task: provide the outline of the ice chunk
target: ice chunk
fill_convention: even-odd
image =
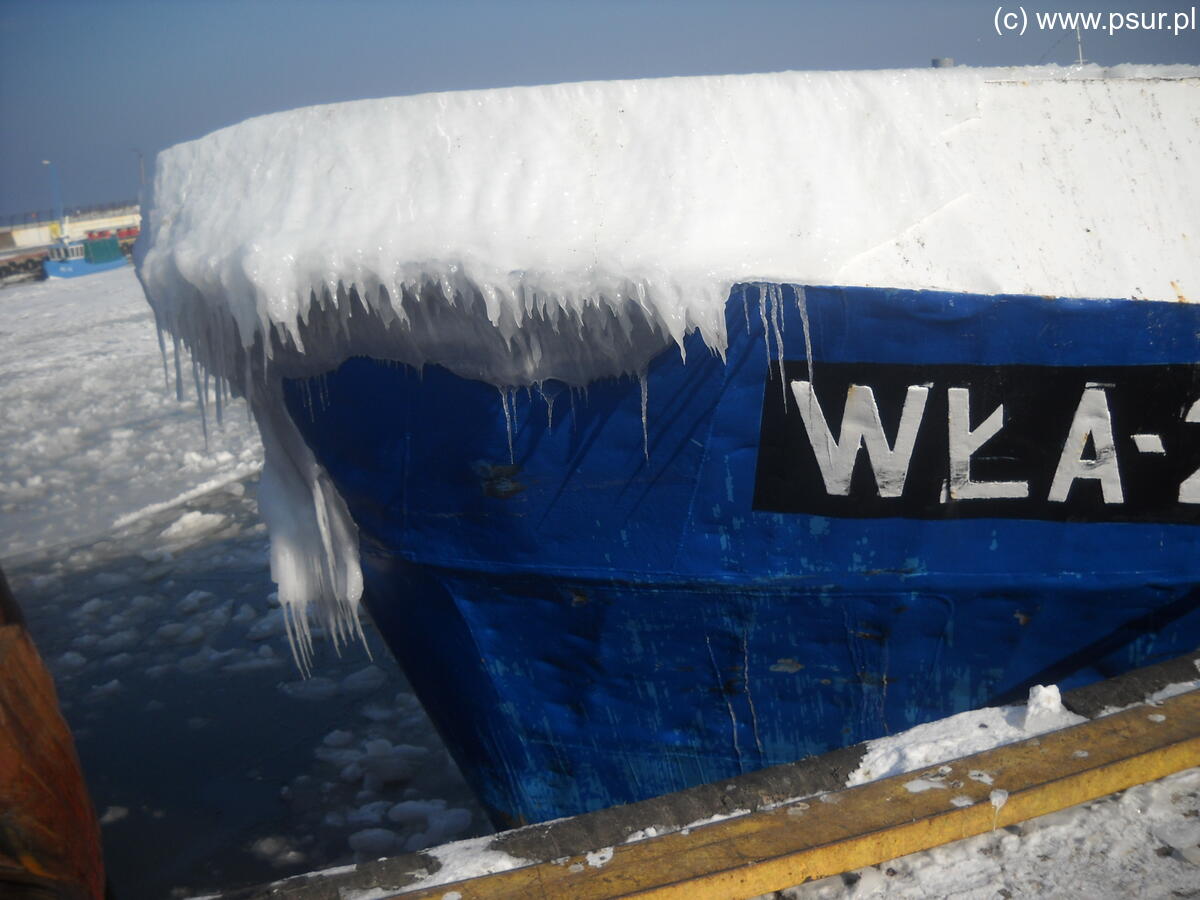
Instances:
[[[124,587],[131,583],[132,579],[128,574],[120,572],[100,572],[95,577],[95,582],[99,587],[106,588]]]
[[[905,789],[911,793],[919,793],[934,789],[945,789],[947,786],[941,782],[924,778],[919,778],[908,781],[904,785]]]
[[[363,758],[363,753],[358,749],[347,747],[336,747],[320,746],[313,751],[316,758],[342,768],[348,767],[352,763],[356,764]],[[357,767],[361,774],[361,767]]]
[[[1030,688],[1024,718],[1024,727],[1028,732],[1044,731],[1054,727],[1062,720],[1065,710],[1062,704],[1060,691],[1057,685],[1035,685]]]
[[[336,695],[338,689],[337,683],[328,678],[318,676],[302,680],[285,683],[279,687],[287,696],[297,699],[312,701],[325,701]]]
[[[348,840],[349,846],[355,853],[367,858],[381,857],[393,852],[396,846],[397,837],[392,830],[381,828],[368,828],[351,834]]]
[[[393,746],[387,739],[374,739],[364,745],[365,755],[359,762],[365,774],[378,786],[407,779],[412,775],[415,761],[426,753],[425,749],[407,745]]]
[[[159,627],[155,632],[155,637],[164,641],[172,641],[178,638],[184,631],[186,627],[183,623],[175,622],[169,622]]]
[[[59,657],[57,661],[60,668],[68,671],[82,668],[87,662],[86,658],[81,654],[75,651],[68,651]]]
[[[203,619],[203,623],[202,627],[211,632],[218,631],[223,628],[228,624],[232,617],[232,601],[226,601],[224,604],[210,611]]]
[[[614,847],[606,847],[593,852],[586,853],[586,859],[588,866],[595,868],[600,868],[607,864],[611,859],[614,851]]]
[[[119,679],[114,678],[108,682],[93,687],[88,695],[88,700],[101,700],[109,698],[119,693],[124,689],[122,684]]]
[[[387,677],[383,670],[377,666],[371,665],[352,673],[343,678],[340,685],[341,690],[346,693],[368,693],[377,689],[387,682]]]
[[[438,799],[429,801],[407,800],[394,804],[389,810],[387,815],[390,820],[401,825],[425,825],[431,817],[440,813],[444,810],[446,805],[444,800]]]
[[[177,608],[180,613],[187,614],[191,614],[197,612],[202,606],[215,599],[215,595],[210,592],[201,590],[193,590],[183,597],[177,604]]]
[[[352,732],[341,730],[335,730],[324,736],[323,742],[326,746],[338,748],[348,746],[353,740],[354,736]]]
[[[247,624],[259,616],[256,610],[250,604],[242,603],[237,612],[233,617],[233,622],[240,624]]]
[[[110,601],[99,598],[92,598],[81,605],[78,610],[78,613],[87,616],[93,616],[101,614],[111,605]]]
[[[187,674],[194,674],[208,669],[220,663],[236,652],[232,650],[223,652],[217,651],[210,647],[203,647],[195,653],[180,659],[178,666],[181,671]]]
[[[96,649],[103,653],[117,653],[137,646],[138,640],[138,632],[130,628],[123,631],[119,631],[114,635],[102,638],[96,645]]]
[[[419,850],[444,843],[465,831],[470,825],[472,817],[468,810],[460,808],[453,808],[443,810],[431,811],[427,817],[428,825],[426,831],[410,836],[405,844],[405,849],[409,851]]]
[[[252,854],[271,863],[275,868],[292,867],[304,862],[306,858],[303,852],[297,849],[291,839],[283,836],[268,836],[255,841],[249,846]]]
[[[390,805],[390,801],[380,800],[368,803],[350,812],[346,817],[347,824],[354,827],[360,827],[374,825],[381,825]]]
[[[191,540],[213,532],[222,527],[227,521],[225,516],[214,513],[204,513],[197,511],[191,511],[184,514],[161,533],[160,537],[165,540],[174,542]]]
[[[277,608],[270,611],[251,626],[247,632],[247,637],[251,640],[264,640],[275,636],[284,634],[286,627],[283,609]]]
[[[370,702],[363,705],[361,712],[363,716],[372,721],[379,722],[384,722],[392,720],[396,718],[398,713],[396,709],[388,705],[376,702]]]
[[[205,635],[205,631],[200,625],[192,624],[184,627],[176,636],[175,641],[177,644],[184,645],[198,642],[204,639]]]
[[[119,806],[109,806],[99,818],[99,822],[102,826],[112,824],[120,821],[128,817],[129,811],[127,807]]]

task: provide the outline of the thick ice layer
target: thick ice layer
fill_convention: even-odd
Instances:
[[[657,351],[697,329],[716,353],[725,349],[723,305],[734,282],[761,281],[1172,300],[1200,294],[1200,123],[1200,68],[1051,68],[781,74],[576,84],[417,96],[316,107],[254,119],[161,153],[138,252],[139,272],[161,325],[190,347],[201,367],[249,395],[267,445],[264,508],[273,536],[273,571],[301,623],[307,600],[323,596],[329,622],[349,622],[360,589],[354,528],[341,501],[277,403],[279,375],[325,371],[355,352],[421,365],[429,361],[507,389],[553,378],[577,385],[617,373],[640,373]]]

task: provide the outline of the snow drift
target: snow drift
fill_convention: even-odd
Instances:
[[[558,379],[577,387],[602,377],[641,373],[652,356],[696,330],[716,354],[725,350],[724,304],[734,283],[759,281],[1163,300],[1200,296],[1200,119],[1200,67],[1125,67],[803,73],[588,83],[417,96],[321,106],[254,119],[160,153],[135,257],[158,326],[192,351],[198,385],[209,376],[250,400],[265,442],[262,508],[272,535],[272,571],[307,656],[307,607],[312,601],[337,640],[355,631],[360,584],[355,529],[340,497],[288,419],[278,393],[281,377],[326,372],[351,355],[364,354],[417,366],[433,363],[504,389]]]

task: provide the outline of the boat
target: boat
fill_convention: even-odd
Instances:
[[[49,248],[41,266],[46,278],[74,278],[122,267],[127,263],[120,241],[137,236],[137,229],[124,228],[115,235],[109,230],[88,233],[84,239],[72,239],[68,227],[68,218],[63,207],[61,185],[57,167],[51,160],[42,160],[49,169],[54,193],[54,217],[50,226],[50,234],[54,242]]]
[[[124,267],[127,261],[117,238],[111,236],[77,241],[62,240],[50,247],[43,262],[43,270],[47,278],[73,278]]]
[[[287,411],[346,502],[359,530],[368,609],[478,794],[502,822],[533,822],[657,795],[875,738],[965,710],[1020,701],[1036,683],[1075,687],[1193,650],[1200,640],[1200,305],[782,285],[741,285],[727,303],[730,344],[725,362],[708,354],[697,335],[682,359],[670,350],[650,364],[646,408],[637,379],[609,379],[550,406],[537,393],[503,397],[492,387],[431,366],[422,373],[369,358],[352,358],[328,375],[286,382]],[[787,338],[781,359],[767,354],[777,326]]]
[[[0,717],[5,725],[0,731],[0,891],[5,897],[26,898],[57,897],[84,900],[99,900],[107,896],[99,826],[88,793],[71,733],[60,711],[53,682],[25,626],[24,617],[0,571]]]
[[[354,637],[363,602],[495,823],[514,826],[626,803],[866,740],[967,709],[1019,700],[1037,683],[1075,687],[1200,646],[1200,322],[1197,176],[1199,69],[1049,69],[810,73],[564,85],[337,104],[256,119],[161,153],[136,260],[160,328],[191,353],[197,381],[247,398],[265,440],[260,505],[272,536],[271,563],[301,668],[311,665],[309,616],[340,642]]]

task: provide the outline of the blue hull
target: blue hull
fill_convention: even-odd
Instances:
[[[75,278],[123,267],[128,265],[127,259],[123,258],[99,263],[92,263],[82,259],[76,259],[67,261],[43,260],[43,267],[47,278]]]
[[[468,778],[499,824],[532,822],[637,800],[869,739],[970,708],[1022,698],[1032,683],[1078,686],[1200,646],[1200,508],[1189,487],[1200,460],[1200,305],[810,287],[802,307],[790,286],[780,290],[780,341],[753,288],[736,288],[726,308],[730,348],[724,363],[692,336],[684,364],[672,349],[651,365],[644,437],[641,386],[629,378],[597,382],[583,395],[559,388],[552,407],[535,390],[510,397],[516,424],[510,435],[499,391],[432,366],[423,372],[356,357],[320,380],[285,383],[292,418],[337,485],[360,529],[367,606]],[[866,437],[841,462],[799,408],[805,384],[816,395],[833,441],[848,445],[868,385],[886,448]],[[969,411],[955,420],[955,396]]]

